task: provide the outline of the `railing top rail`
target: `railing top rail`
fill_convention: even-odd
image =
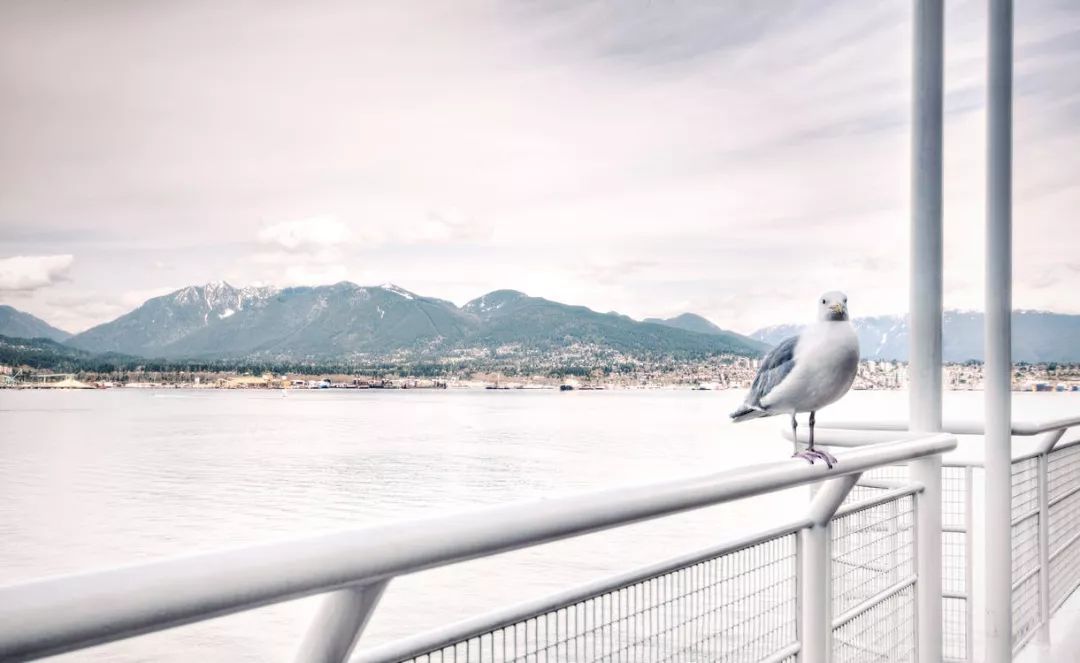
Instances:
[[[1080,416],[1034,421],[1013,421],[1011,428],[1012,434],[1018,436],[1030,436],[1080,426]],[[818,422],[820,428],[869,431],[908,431],[908,422],[904,420],[876,420],[865,421],[843,420],[835,421],[827,420]],[[985,435],[985,422],[978,420],[946,420],[943,424],[943,431],[956,435]]]
[[[908,432],[904,422],[888,420],[884,421],[843,421],[820,423],[816,429],[816,441],[823,445],[844,448],[860,447],[888,440],[920,438],[926,433]],[[1013,463],[1035,457],[1051,451],[1058,451],[1080,444],[1080,439],[1059,442],[1072,427],[1080,428],[1080,417],[1069,417],[1030,423],[1013,423],[1013,434],[1020,437],[1031,437],[1032,442],[1015,440],[1011,459]],[[969,447],[961,444],[956,453],[943,459],[943,467],[982,467],[981,448]],[[955,435],[981,435],[983,430],[981,422],[946,422],[946,432]],[[785,426],[780,431],[785,439],[794,440],[791,430]],[[797,441],[805,443],[808,439],[808,432],[800,429]]]
[[[843,454],[835,469],[789,460],[647,485],[631,486],[540,501],[479,509],[455,515],[372,527],[214,553],[182,557],[128,567],[36,581],[0,589],[0,659],[24,660],[68,651],[353,585],[365,584],[405,574],[758,495],[953,450],[957,440],[948,434],[934,435],[863,447]]]

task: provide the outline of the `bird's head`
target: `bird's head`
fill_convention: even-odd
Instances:
[[[821,321],[848,321],[847,297],[844,293],[837,291],[832,291],[822,295],[819,299],[818,304],[818,319]]]

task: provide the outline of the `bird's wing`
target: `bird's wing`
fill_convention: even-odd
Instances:
[[[762,399],[773,389],[782,382],[795,366],[794,352],[798,341],[798,336],[785,339],[768,353],[762,361],[747,398],[747,404],[759,406]]]

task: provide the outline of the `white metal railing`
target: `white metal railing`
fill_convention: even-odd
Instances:
[[[296,656],[299,661],[345,661],[392,577],[807,484],[820,483],[806,515],[780,526],[703,551],[361,653],[363,661],[433,660],[511,661],[542,652],[551,660],[631,659],[635,660],[720,659],[737,652],[739,660],[796,661],[858,660],[869,651],[889,662],[914,658],[917,577],[915,559],[938,552],[920,549],[916,516],[920,509],[941,509],[939,504],[919,500],[922,488],[913,482],[841,506],[862,472],[942,454],[956,447],[955,437],[939,434],[872,445],[843,453],[835,470],[792,460],[668,482],[486,509],[460,514],[34,582],[0,589],[0,660],[31,660],[315,594],[327,595]]]
[[[1080,587],[1080,439],[1060,442],[1069,430],[1080,427],[1080,416],[1035,422],[1013,422],[1011,429],[1014,436],[1034,439],[1032,445],[1012,455],[1010,498],[1011,559],[1012,653],[1017,654],[1033,637],[1049,643],[1049,621],[1068,597]],[[974,534],[973,487],[977,472],[982,473],[983,464],[980,459],[944,459],[942,474],[942,547],[944,660],[951,661],[973,661],[974,602],[973,597]],[[830,422],[817,429],[817,442],[831,446],[850,447],[906,432],[906,424],[899,421],[854,422]],[[984,427],[979,421],[945,421],[943,430],[956,435],[984,435]],[[860,483],[865,485],[890,481],[906,473],[900,468],[885,468],[866,473]]]

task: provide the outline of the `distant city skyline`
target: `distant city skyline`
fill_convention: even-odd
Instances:
[[[92,6],[41,0],[0,6],[0,300],[74,333],[115,318],[155,295],[220,279],[237,285],[393,284],[460,304],[499,287],[641,319],[693,312],[739,332],[810,319],[818,293],[846,290],[854,317],[903,313],[907,308],[911,6],[894,2],[561,2],[541,4],[323,1],[291,6],[194,1],[176,4],[111,1]],[[1080,5],[1064,0],[1033,0],[1016,6],[1014,307],[1080,313]],[[949,2],[946,15],[945,306],[982,309],[984,195],[985,2]]]

